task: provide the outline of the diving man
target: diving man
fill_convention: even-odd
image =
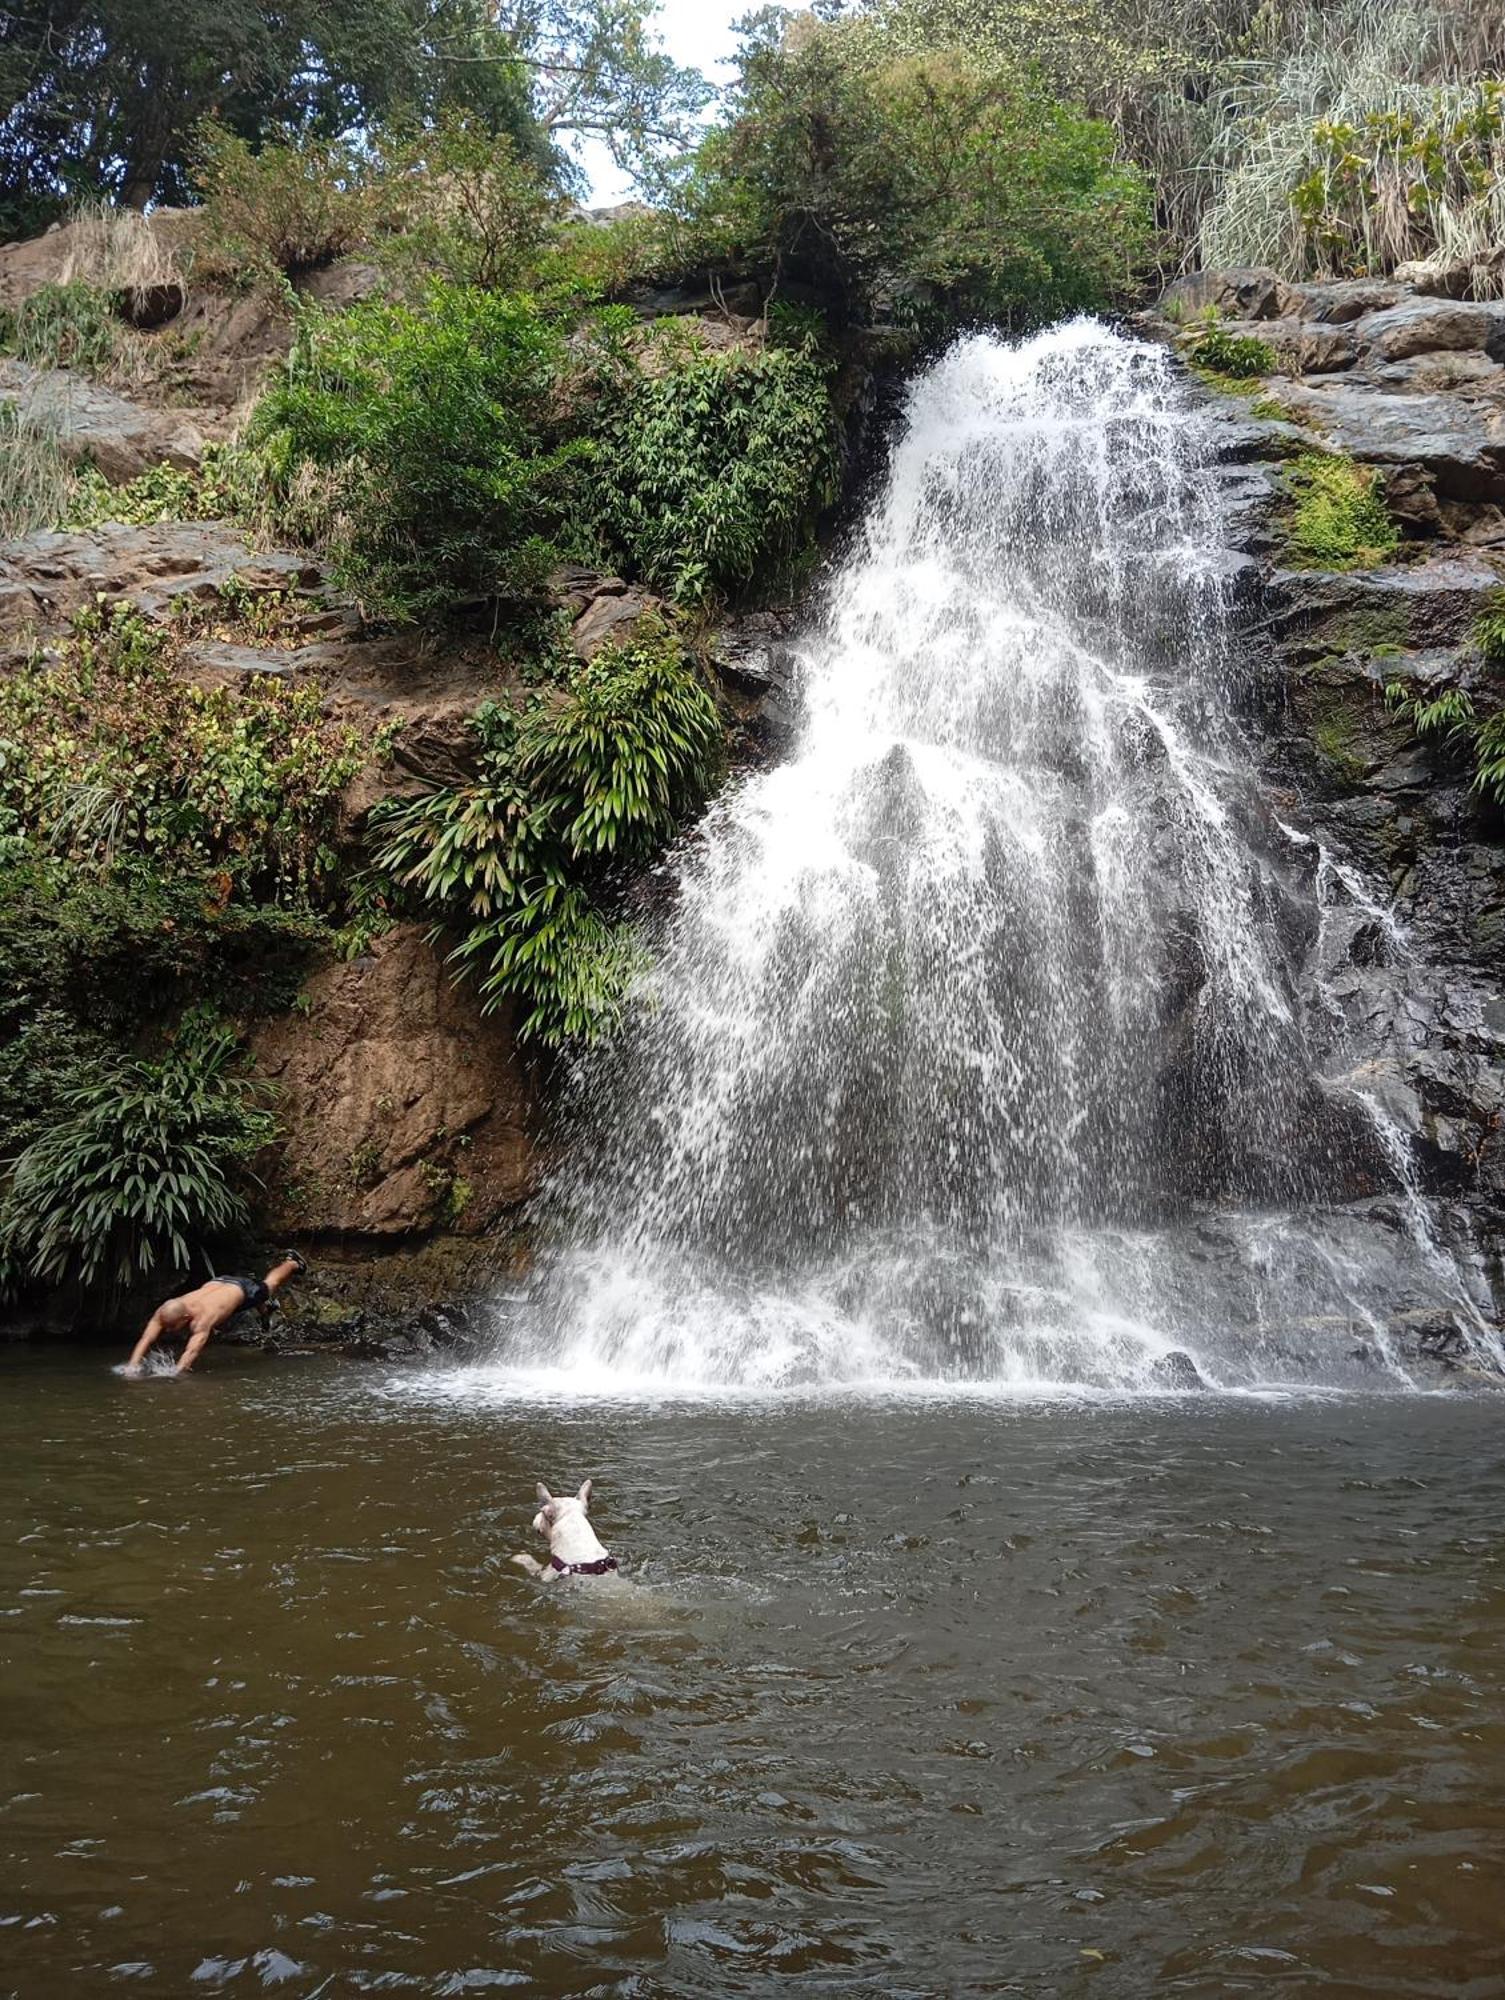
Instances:
[[[186,1374],[212,1335],[244,1308],[253,1308],[261,1315],[264,1326],[269,1325],[272,1297],[293,1275],[305,1272],[306,1264],[298,1252],[290,1251],[260,1281],[242,1276],[216,1276],[194,1290],[163,1302],[148,1322],[123,1372],[129,1375],[140,1375],[143,1358],[164,1334],[187,1333],[189,1338],[173,1373]]]

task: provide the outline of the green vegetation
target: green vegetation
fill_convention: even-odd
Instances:
[[[636,573],[684,604],[732,595],[797,554],[809,538],[818,512],[835,498],[839,435],[824,365],[806,354],[772,349],[695,355],[661,375],[642,378],[623,399],[605,429],[600,455],[599,487],[604,531]]]
[[[433,276],[455,285],[494,290],[526,288],[534,276],[561,205],[530,159],[506,135],[495,136],[475,120],[450,112],[430,131],[408,137],[389,151],[386,197],[387,240],[376,244],[377,253],[396,277],[411,283]]]
[[[1291,567],[1348,570],[1375,567],[1391,559],[1399,546],[1399,534],[1379,492],[1377,476],[1337,453],[1308,453],[1293,461],[1287,473],[1292,499],[1284,558]]]
[[[1275,13],[1258,57],[1220,94],[1207,153],[1212,195],[1199,221],[1197,250],[1205,265],[1268,264],[1291,277],[1387,272],[1408,259],[1433,258],[1475,266],[1478,281],[1498,290],[1486,267],[1500,238],[1500,190],[1505,154],[1498,75],[1505,53],[1505,20],[1497,7],[1456,8],[1441,0],[1404,0],[1382,7],[1373,0],[1342,0],[1330,8],[1294,6]]]
[[[839,22],[813,32],[755,38],[746,56],[730,122],[705,142],[677,192],[689,248],[747,264],[772,291],[815,299],[836,326],[887,312],[930,326],[978,316],[1033,323],[1076,307],[1100,305],[1126,283],[1145,238],[1149,199],[1139,176],[1116,161],[1112,130],[1053,99],[1027,72],[981,61],[960,45],[896,61],[884,40]]]
[[[193,134],[193,178],[205,202],[205,228],[196,247],[196,264],[253,278],[290,278],[330,263],[369,240],[381,221],[388,192],[379,164],[361,145],[336,139],[278,134],[254,153],[243,137],[207,119]]]
[[[1473,638],[1490,667],[1505,667],[1505,590],[1491,593],[1487,607],[1475,624]]]
[[[335,892],[333,843],[340,795],[367,755],[358,733],[326,722],[319,688],[254,676],[244,690],[194,686],[173,672],[170,640],[131,611],[105,606],[82,615],[56,659],[39,655],[0,684],[0,809],[15,816],[33,850],[100,873],[143,861],[162,876],[213,880],[215,896],[306,911],[327,908]]]
[[[236,687],[197,688],[175,672],[175,637],[125,608],[103,604],[84,614],[52,655],[36,654],[0,684],[0,1159],[16,1164],[0,1206],[0,1266],[13,1281],[117,1282],[160,1255],[179,1256],[186,1234],[226,1229],[240,1216],[233,1174],[270,1131],[267,1114],[249,1099],[218,1016],[288,1004],[310,953],[335,941],[350,909],[338,857],[340,795],[373,746],[323,717],[319,689],[259,677]]]
[[[80,279],[68,283],[43,285],[12,311],[0,311],[0,348],[39,368],[67,367],[102,377],[114,360],[125,331],[108,293]]]
[[[233,1177],[273,1136],[273,1120],[255,1102],[233,1033],[194,1016],[159,1059],[119,1058],[96,1074],[62,1089],[57,1114],[15,1161],[0,1210],[0,1276],[9,1282],[123,1286],[165,1263],[181,1271],[191,1266],[193,1247],[204,1237],[224,1236],[246,1221],[245,1205]]]
[[[185,0],[168,8],[129,0],[86,0],[62,9],[22,8],[0,17],[0,220],[23,234],[55,216],[71,198],[106,193],[124,208],[182,202],[189,194],[193,133],[208,114],[254,149],[286,132],[313,136],[370,131],[384,123],[417,130],[449,108],[467,112],[553,173],[564,170],[559,147],[588,134],[603,137],[619,160],[638,169],[686,143],[709,93],[702,78],[675,65],[654,39],[645,0],[363,0],[357,5],[295,0],[274,7],[261,0]]]
[[[1393,682],[1386,686],[1386,699],[1393,712],[1422,739],[1436,742],[1443,750],[1466,753],[1474,764],[1472,786],[1497,805],[1505,806],[1505,709],[1496,708],[1480,715],[1468,690],[1449,686],[1436,691],[1418,691],[1406,682]]]
[[[452,957],[479,979],[484,1006],[517,1005],[519,1034],[550,1046],[598,1037],[616,1024],[639,958],[634,926],[619,913],[623,874],[653,858],[700,807],[721,772],[722,730],[716,704],[692,662],[669,630],[647,626],[628,645],[604,647],[590,663],[577,664],[562,690],[533,696],[522,711],[491,704],[476,716],[482,768],[476,783],[377,809],[373,826],[377,864],[416,905],[463,934]]]
[[[55,424],[22,415],[14,403],[0,402],[0,538],[6,539],[61,524],[71,514],[77,485],[76,473],[64,454]]]
[[[1419,689],[1409,682],[1396,680],[1387,685],[1385,692],[1388,707],[1422,739],[1433,742],[1446,752],[1466,755],[1473,764],[1473,787],[1499,806],[1505,806],[1505,708],[1494,698],[1481,710],[1469,690],[1455,685]],[[1495,669],[1505,665],[1505,592],[1494,592],[1474,628],[1474,639],[1487,667]]]
[[[370,301],[341,316],[309,321],[285,378],[261,404],[254,431],[293,467],[306,461],[328,479],[329,549],[337,576],[371,610],[399,622],[433,618],[465,602],[528,604],[539,600],[577,489],[574,475],[590,450],[585,440],[564,434],[558,391],[567,353],[563,334],[529,299],[434,282],[419,306]]]
[[[1271,374],[1275,366],[1275,354],[1268,342],[1256,336],[1234,334],[1227,330],[1216,311],[1210,310],[1187,330],[1184,343],[1194,364],[1211,376],[1242,383]]]

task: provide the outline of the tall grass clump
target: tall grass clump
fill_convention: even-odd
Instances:
[[[78,479],[62,448],[56,425],[41,418],[28,416],[11,403],[0,403],[0,539],[8,539],[58,525],[69,518],[75,504]]]
[[[1215,127],[1202,164],[1212,194],[1196,234],[1197,257],[1207,267],[1265,264],[1292,276],[1387,272],[1409,259],[1434,258],[1485,266],[1505,237],[1505,125],[1500,84],[1486,73],[1505,51],[1505,25],[1495,4],[1457,10],[1436,0],[1341,0],[1337,6],[1293,8],[1273,45],[1231,65],[1215,102]],[[1498,290],[1501,280],[1480,274],[1486,288]]]

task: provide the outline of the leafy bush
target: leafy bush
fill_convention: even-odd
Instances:
[[[1255,335],[1234,335],[1224,327],[1215,311],[1211,311],[1187,331],[1185,343],[1196,365],[1212,374],[1237,381],[1249,380],[1272,373],[1275,365],[1275,354],[1268,343]]]
[[[166,521],[237,520],[255,524],[266,511],[274,473],[266,455],[240,445],[211,442],[205,446],[199,467],[191,471],[160,461],[123,485],[114,485],[93,467],[80,468],[58,518],[62,525],[88,528],[108,521],[142,526]]]
[[[1496,255],[1505,218],[1505,83],[1485,79],[1473,91],[1439,88],[1422,101],[1357,111],[1353,116],[1318,120],[1311,129],[1311,167],[1291,190],[1291,203],[1307,237],[1306,265],[1319,273],[1388,272],[1404,261],[1437,257],[1486,265]]]
[[[1056,101],[1031,74],[951,48],[895,60],[889,45],[836,24],[756,43],[747,57],[733,121],[708,139],[679,199],[693,232],[709,255],[744,255],[774,289],[816,298],[838,323],[890,311],[927,325],[980,316],[1024,323],[1103,303],[1125,285],[1146,241],[1149,197],[1139,175],[1116,161],[1112,130]]]
[[[659,376],[639,380],[604,427],[598,493],[604,530],[641,575],[682,602],[698,604],[732,592],[796,553],[811,534],[817,515],[836,495],[839,434],[824,367],[809,355],[787,350],[733,351],[696,355]]]
[[[526,602],[538,597],[558,555],[553,541],[568,520],[587,443],[565,437],[556,389],[566,356],[564,334],[529,300],[435,282],[420,307],[369,301],[338,317],[309,320],[284,377],[258,409],[252,436],[280,458],[286,480],[303,463],[319,468],[329,480],[330,552],[337,575],[370,608],[400,623],[437,617],[465,600]]]
[[[628,645],[604,647],[590,663],[577,665],[561,695],[537,695],[524,713],[489,705],[475,719],[483,756],[478,781],[379,809],[372,819],[377,865],[424,908],[464,931],[452,958],[478,976],[484,1007],[517,1002],[520,1036],[555,1046],[608,1033],[620,1013],[639,956],[632,926],[612,913],[616,870],[649,860],[699,808],[720,772],[723,740],[716,704],[694,666],[666,629],[648,624]]]
[[[1490,594],[1486,609],[1476,622],[1474,629],[1475,641],[1488,664],[1493,667],[1505,667],[1505,591],[1495,591]]]
[[[38,655],[0,684],[0,807],[15,815],[32,849],[102,873],[140,857],[168,875],[220,876],[222,904],[234,894],[300,909],[318,908],[334,891],[334,837],[342,791],[368,755],[359,733],[326,721],[319,688],[256,676],[242,689],[197,687],[173,673],[171,638],[127,608],[103,603],[81,616],[55,658]]]
[[[206,207],[197,261],[217,272],[289,277],[326,265],[366,242],[390,215],[391,186],[376,157],[355,142],[284,132],[254,152],[240,135],[207,120],[195,134],[193,161],[196,181]]]
[[[1339,453],[1310,453],[1295,459],[1289,472],[1292,501],[1284,559],[1294,567],[1346,570],[1374,567],[1392,558],[1399,544],[1399,534],[1379,492],[1377,476]]]
[[[395,147],[390,156],[395,198],[402,203],[401,225],[380,253],[384,264],[403,274],[436,275],[454,284],[491,290],[519,288],[530,274],[560,201],[543,180],[536,160],[525,155],[507,135],[496,135],[473,118],[451,113],[430,130]]]
[[[565,306],[613,298],[638,281],[675,275],[683,268],[683,260],[675,246],[672,218],[644,209],[603,219],[578,217],[555,226],[540,244],[533,263],[534,286],[540,296]]]
[[[1464,750],[1474,764],[1473,789],[1486,795],[1494,804],[1505,806],[1505,710],[1497,709],[1480,716],[1468,690],[1450,686],[1435,692],[1417,692],[1406,682],[1391,682],[1385,689],[1387,704],[1420,738],[1434,740],[1445,750]]]
[[[63,1092],[63,1112],[16,1159],[0,1213],[0,1257],[12,1281],[123,1285],[165,1263],[187,1268],[195,1239],[223,1234],[245,1221],[245,1207],[232,1177],[273,1136],[273,1120],[253,1100],[251,1082],[240,1070],[238,1045],[230,1031],[200,1021],[189,1023],[159,1060],[121,1059]]]
[[[1442,0],[1339,0],[1329,7],[1294,7],[1233,67],[1209,97],[1213,129],[1202,166],[1211,197],[1200,220],[1197,252],[1206,268],[1267,263],[1291,277],[1388,270],[1405,259],[1434,256],[1486,265],[1505,227],[1499,86],[1487,78],[1502,54],[1499,9],[1451,7]]]

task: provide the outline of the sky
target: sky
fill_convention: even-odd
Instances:
[[[736,44],[730,24],[752,10],[759,0],[661,0],[656,22],[660,38],[679,63],[700,68],[714,85],[727,82],[731,73],[726,62]],[[604,207],[631,198],[634,189],[616,167],[604,145],[594,142],[581,147],[579,155],[591,182],[591,204]],[[797,0],[777,0],[782,5],[795,5]]]

